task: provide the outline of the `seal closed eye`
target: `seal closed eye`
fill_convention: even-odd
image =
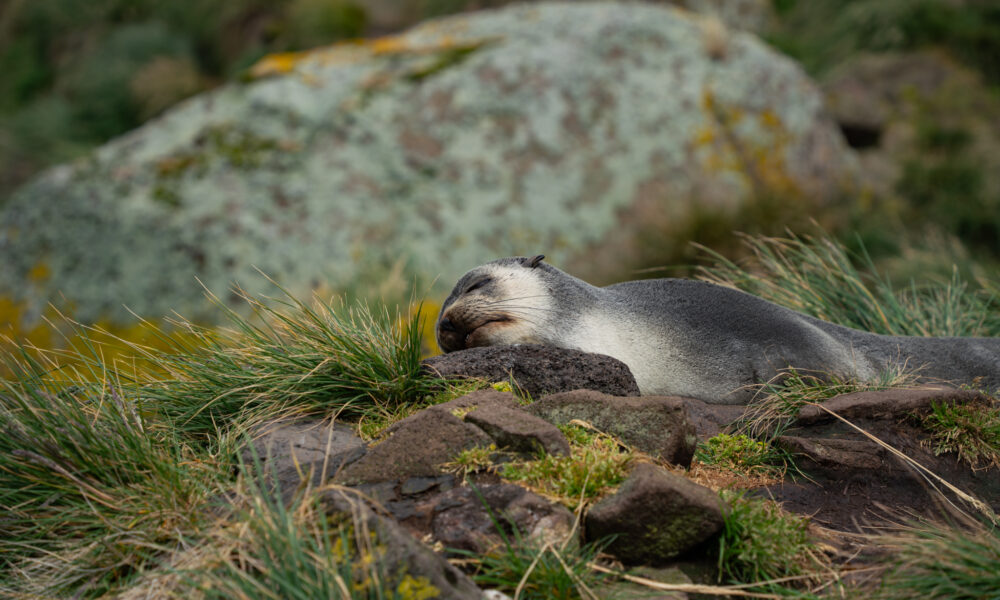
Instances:
[[[443,305],[436,327],[438,343],[445,352],[490,345],[536,343],[609,355],[628,364],[643,394],[682,395],[714,403],[740,404],[748,402],[754,393],[750,385],[768,381],[788,366],[848,378],[870,379],[891,364],[904,363],[919,368],[921,377],[982,384],[993,388],[1000,386],[1000,338],[928,338],[878,335],[831,324],[745,293],[706,282],[678,279],[658,279],[625,282],[605,287],[595,287],[543,262],[544,256],[502,258],[469,270],[457,283]]]

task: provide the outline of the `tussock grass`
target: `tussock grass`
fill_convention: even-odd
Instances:
[[[53,381],[51,370],[25,353],[19,358],[8,356],[5,364],[13,378],[0,380],[0,525],[0,567],[10,576],[6,585],[36,595],[66,594],[97,595],[123,585],[137,572],[175,546],[179,532],[195,532],[202,524],[204,512],[197,509],[225,476],[215,456],[203,449],[189,446],[159,420],[155,407],[146,406],[134,389],[123,385],[109,372],[99,383],[80,374],[76,386]]]
[[[219,549],[215,560],[181,573],[183,580],[178,586],[181,590],[209,599],[248,599],[329,598],[383,600],[406,600],[435,597],[439,592],[425,577],[414,577],[404,573],[388,573],[382,557],[385,551],[384,543],[363,519],[357,519],[345,514],[327,514],[315,490],[298,495],[290,506],[285,505],[278,490],[268,492],[273,486],[248,478],[241,481],[235,494],[234,505],[237,509],[212,542]]]
[[[255,298],[239,292],[254,314],[247,319],[214,299],[229,321],[229,327],[217,330],[204,328],[182,319],[173,324],[191,334],[165,352],[136,346],[134,350],[167,376],[143,382],[143,396],[157,403],[182,433],[204,436],[256,412],[293,408],[300,411],[319,410],[345,418],[358,418],[378,410],[391,412],[399,407],[417,401],[440,388],[442,381],[421,372],[420,312],[408,318],[385,308],[374,310],[361,303],[347,308],[335,300],[304,303],[287,294],[281,299]]]
[[[968,600],[1000,597],[1000,524],[977,521],[970,527],[963,528],[922,523],[883,537],[882,543],[898,551],[875,597],[884,600],[900,600],[918,598],[929,600]]]
[[[921,426],[930,433],[929,443],[935,455],[954,452],[973,469],[989,467],[1000,467],[1000,406],[941,404],[935,403],[930,413],[921,419]]]
[[[878,274],[869,256],[865,252],[853,257],[841,243],[827,236],[797,236],[790,233],[788,238],[743,235],[743,242],[755,258],[747,269],[704,247],[699,248],[714,260],[714,265],[699,268],[699,277],[704,280],[745,291],[801,312],[836,324],[881,334],[923,336],[1000,336],[1000,300],[996,282],[979,281],[980,289],[974,289],[954,270],[950,281],[943,283],[911,284],[905,289],[895,290],[888,279]]]
[[[73,348],[47,353],[34,349],[6,355],[0,396],[0,596],[48,597],[69,595],[84,597],[121,594],[136,582],[161,582],[164,564],[186,565],[185,555],[217,532],[212,501],[231,490],[236,444],[251,424],[286,413],[320,411],[351,418],[394,415],[453,391],[449,383],[421,372],[419,313],[406,316],[361,305],[347,307],[331,302],[307,305],[288,296],[279,302],[242,296],[254,313],[247,319],[217,303],[230,320],[230,328],[216,332],[177,318],[174,325],[186,331],[182,336],[163,335],[168,351],[131,343],[135,361],[109,363],[85,334]],[[328,546],[306,548],[304,539],[320,539],[316,530],[278,529],[286,515],[273,506],[270,514],[259,508],[242,527],[258,536],[252,569],[240,562],[242,577],[228,571],[229,584],[216,586],[235,597],[285,596],[291,588],[275,582],[301,568],[307,580],[322,566],[311,565]],[[297,562],[280,571],[277,562],[292,557]],[[410,581],[407,593],[420,594],[418,582]],[[261,568],[275,576],[261,584]],[[381,589],[366,597],[393,597]]]

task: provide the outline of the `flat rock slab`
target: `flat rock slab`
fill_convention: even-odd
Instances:
[[[445,354],[427,359],[423,362],[425,369],[437,375],[448,378],[459,377],[482,378],[494,382],[505,382],[513,380],[520,389],[535,398],[548,394],[580,389],[590,389],[617,396],[639,396],[639,388],[633,376],[625,364],[609,356],[541,345],[513,345],[474,348]]]
[[[366,452],[365,442],[355,434],[352,428],[319,418],[300,418],[270,421],[257,427],[252,434],[252,446],[241,449],[241,459],[246,466],[255,465],[255,459],[261,462],[267,477],[275,480],[286,500],[296,490],[303,480],[311,477],[312,486],[318,486],[328,477],[332,476],[344,466],[361,458]]]
[[[465,416],[466,422],[472,423],[484,431],[496,442],[498,449],[511,451],[533,456],[543,453],[567,456],[571,453],[568,441],[560,430],[549,422],[523,410],[494,406],[478,408]]]
[[[434,539],[442,543],[445,548],[484,553],[504,543],[495,525],[499,524],[503,529],[503,534],[513,543],[518,535],[525,541],[552,541],[560,544],[573,529],[574,517],[570,511],[561,505],[514,484],[502,483],[472,487],[468,486],[458,487],[435,497],[430,507],[430,528]]]
[[[584,520],[587,540],[598,540],[611,536],[616,536],[605,550],[627,564],[661,565],[709,539],[722,528],[725,506],[714,491],[650,463],[640,463],[634,467],[629,477],[615,494],[600,501],[587,512]]]
[[[859,392],[839,395],[822,403],[822,407],[811,405],[803,407],[799,412],[795,422],[795,426],[805,426],[835,420],[829,411],[847,419],[894,419],[919,411],[929,410],[932,404],[952,404],[989,403],[989,398],[978,392],[942,386],[922,386],[914,388]]]
[[[617,437],[625,443],[656,458],[687,467],[691,462],[697,441],[694,427],[688,419],[685,403],[681,398],[657,396],[629,397],[617,397],[589,390],[576,390],[547,396],[527,407],[528,411],[550,422],[557,424],[566,424],[575,419],[586,421],[599,430]]]
[[[341,471],[335,479],[339,483],[347,485],[393,481],[403,481],[416,477],[435,477],[445,474],[440,465],[453,460],[461,451],[479,446],[489,446],[493,440],[481,430],[444,410],[423,410],[396,423],[387,439],[369,448],[367,454]]]

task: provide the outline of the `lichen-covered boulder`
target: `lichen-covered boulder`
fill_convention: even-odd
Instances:
[[[132,133],[112,141],[76,163],[52,169],[21,189],[0,210],[0,288],[19,308],[18,319],[35,319],[47,301],[66,296],[79,320],[129,319],[123,305],[152,318],[176,310],[192,319],[215,319],[220,311],[206,310],[198,279],[225,302],[240,303],[226,291],[237,280],[252,294],[269,288],[257,267],[297,294],[318,284],[365,294],[384,284],[393,267],[445,287],[471,266],[502,255],[543,252],[585,276],[635,257],[651,239],[672,239],[699,215],[732,215],[758,196],[795,198],[811,207],[838,197],[854,170],[852,156],[823,112],[821,96],[800,68],[752,36],[680,9],[640,4],[540,3],[434,20],[395,37],[270,57],[252,68],[250,81],[232,84],[189,100]]]

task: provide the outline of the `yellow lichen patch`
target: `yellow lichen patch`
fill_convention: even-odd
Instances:
[[[28,273],[28,280],[32,282],[42,282],[48,280],[51,275],[51,270],[45,262],[38,262]]]
[[[282,75],[292,72],[301,61],[313,53],[309,51],[303,52],[289,52],[267,55],[256,63],[250,68],[249,73],[252,78],[262,78],[271,76]]]
[[[716,131],[712,128],[707,126],[699,129],[692,140],[693,147],[699,147],[712,144],[716,139]]]
[[[427,600],[441,596],[440,590],[431,583],[429,579],[423,576],[415,578],[409,575],[405,575],[398,585],[396,591],[399,597],[403,600]]]
[[[775,129],[780,128],[782,124],[780,119],[775,112],[769,109],[764,109],[760,115],[760,120],[762,125],[769,129]]]

